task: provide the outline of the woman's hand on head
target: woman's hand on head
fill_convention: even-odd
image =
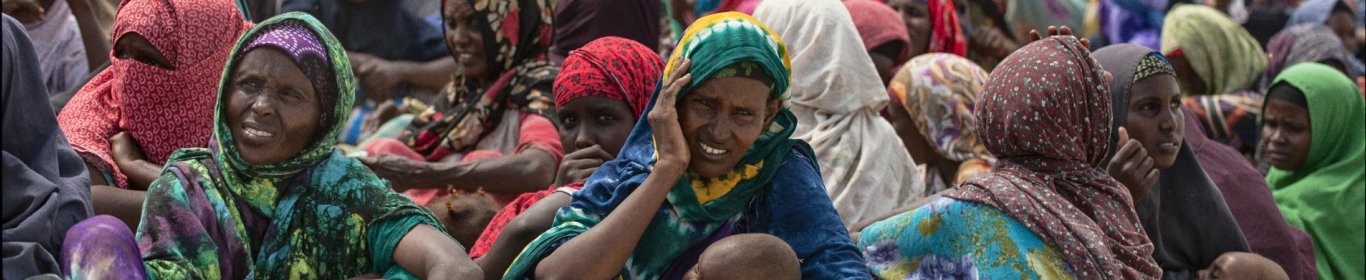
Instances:
[[[1049,26],[1047,30],[1047,36],[1072,36],[1075,38],[1077,38],[1069,27],[1064,25],[1060,27],[1053,26]],[[1037,30],[1030,29],[1030,43],[1040,40],[1043,38]],[[1085,48],[1090,49],[1091,45],[1089,39],[1085,38],[1078,38],[1080,42]]]
[[[1126,187],[1135,203],[1145,197],[1152,186],[1157,183],[1160,171],[1154,167],[1154,161],[1148,154],[1139,141],[1130,138],[1126,128],[1120,127],[1118,144],[1122,146],[1115,154],[1106,168],[1107,173]]]
[[[667,83],[663,84],[664,89],[658,95],[653,109],[649,113],[647,118],[653,129],[653,134],[658,152],[658,161],[655,166],[656,169],[665,168],[675,168],[680,174],[685,171],[690,162],[690,152],[679,123],[679,115],[676,104],[679,93],[683,87],[690,83],[692,78],[690,74],[684,74],[689,72],[691,61],[685,58],[677,69],[666,79]]]
[[[599,145],[595,145],[585,148],[581,148],[574,152],[567,154],[562,161],[556,174],[554,186],[562,186],[571,183],[584,181],[604,163],[613,159],[614,157]]]

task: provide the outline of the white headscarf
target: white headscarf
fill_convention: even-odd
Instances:
[[[837,0],[765,0],[757,8],[753,15],[774,30],[788,45],[793,71],[789,91],[791,110],[798,118],[798,126],[794,136],[811,144],[816,152],[827,191],[846,226],[867,218],[879,216],[901,207],[923,196],[924,184],[919,178],[917,168],[889,123],[879,116],[879,111],[890,102],[872,61],[865,49],[847,9]]]

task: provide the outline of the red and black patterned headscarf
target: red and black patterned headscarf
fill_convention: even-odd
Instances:
[[[976,176],[945,196],[962,200],[978,202],[997,208],[1024,225],[1061,253],[1083,279],[1156,279],[1162,273],[1152,256],[1154,248],[1140,224],[1128,191],[1099,168],[1110,146],[1111,114],[1109,84],[1101,67],[1078,40],[1069,36],[1055,36],[1031,43],[1005,59],[992,73],[976,105],[979,134],[987,149],[1000,160],[1001,167],[992,173]]]
[[[554,84],[555,105],[557,108],[577,98],[587,96],[600,96],[624,101],[631,106],[633,115],[638,118],[646,106],[664,67],[662,58],[648,47],[634,41],[619,37],[604,37],[593,41],[583,47],[569,53]]]

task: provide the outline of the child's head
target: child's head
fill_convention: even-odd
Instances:
[[[431,201],[426,206],[444,227],[449,235],[454,238],[463,246],[467,248],[472,247],[495,214],[500,210],[497,204],[487,193],[470,193],[469,194],[449,195]]]
[[[763,234],[737,234],[718,241],[707,248],[700,256],[698,262],[688,273],[684,279],[801,279],[800,262],[795,253],[789,245],[780,239],[771,235]]]

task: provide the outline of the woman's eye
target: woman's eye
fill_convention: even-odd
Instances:
[[[599,122],[601,122],[605,123],[610,122],[616,120],[616,117],[609,115],[599,115],[597,118]]]
[[[567,126],[575,124],[578,120],[574,117],[563,117],[559,120],[563,125],[567,125]]]

